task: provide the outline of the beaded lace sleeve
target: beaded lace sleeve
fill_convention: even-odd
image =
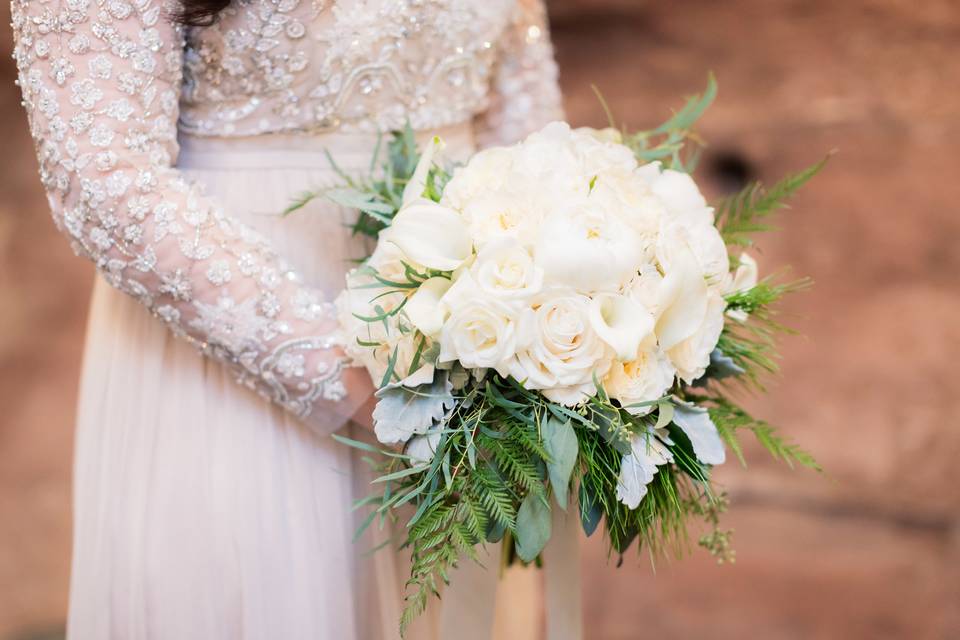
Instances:
[[[489,108],[478,117],[477,136],[479,144],[484,147],[501,144],[512,144],[551,121],[564,119],[556,64],[543,0],[518,0],[513,18],[499,42],[499,54],[494,76]]]
[[[229,364],[239,380],[327,433],[343,423],[363,398],[346,397],[354,375],[345,372],[341,350],[335,344],[336,315],[316,291],[303,285],[256,233],[230,218],[174,167],[184,34],[167,17],[174,6],[164,0],[11,0],[19,81],[39,159],[41,176],[55,220],[78,254],[91,259],[109,283],[138,300],[179,336],[195,344],[204,354]]]

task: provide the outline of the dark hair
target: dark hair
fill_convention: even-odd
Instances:
[[[176,17],[177,21],[183,24],[193,26],[208,26],[214,22],[218,14],[230,4],[231,0],[182,0],[182,6],[180,11]]]

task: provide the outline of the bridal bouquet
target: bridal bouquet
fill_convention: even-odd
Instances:
[[[379,388],[373,417],[380,448],[339,437],[346,444],[382,454],[376,492],[357,506],[372,506],[367,524],[379,517],[401,518],[413,562],[403,626],[418,614],[461,556],[476,558],[483,543],[503,541],[509,560],[534,563],[551,536],[551,510],[576,511],[588,536],[602,524],[612,552],[622,555],[635,539],[653,553],[684,550],[689,519],[700,517],[713,527],[699,542],[722,560],[730,558],[729,533],[717,525],[727,500],[711,483],[711,469],[725,461],[728,450],[742,460],[738,432],[751,432],[775,457],[817,468],[811,457],[735,404],[729,393],[738,383],[759,388],[758,374],[775,370],[774,337],[783,328],[773,319],[772,302],[805,284],[758,280],[756,261],[747,253],[750,233],[766,229],[764,219],[822,166],[817,165],[764,190],[757,184],[710,207],[689,172],[694,157],[686,148],[692,126],[713,99],[713,80],[704,95],[692,98],[669,122],[651,131],[591,130],[554,122],[514,146],[486,149],[455,169],[443,165],[440,138],[418,150],[410,130],[392,135],[383,165],[364,179],[343,175],[344,184],[323,195],[361,212],[355,231],[377,238],[374,253],[350,275],[338,303],[346,352],[369,371]]]

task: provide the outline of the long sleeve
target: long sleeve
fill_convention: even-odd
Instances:
[[[168,18],[176,6],[164,0],[11,0],[19,81],[39,159],[41,177],[57,227],[69,238],[76,253],[93,261],[104,278],[112,285],[138,300],[177,335],[197,346],[204,354],[230,365],[240,381],[326,432],[343,424],[363,398],[350,399],[347,389],[360,377],[345,369],[342,352],[333,338],[337,320],[330,304],[300,280],[255,232],[233,220],[174,167],[183,52],[183,31]]]
[[[562,100],[558,80],[558,71],[551,42],[544,0],[518,0],[513,17],[498,43],[498,57],[492,81],[492,93],[489,108],[477,118],[477,136],[479,144],[484,147],[501,144],[512,144],[551,121],[564,119]]]

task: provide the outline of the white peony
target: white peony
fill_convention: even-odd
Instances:
[[[404,205],[396,214],[390,227],[381,234],[381,239],[395,244],[407,258],[428,268],[443,271],[451,271],[462,265],[472,255],[472,242],[467,228],[460,214],[449,208],[426,199],[419,199]]]
[[[608,172],[592,178],[593,187],[589,194],[589,200],[592,205],[610,213],[631,226],[638,235],[643,248],[643,262],[651,262],[654,256],[654,250],[662,222],[666,214],[666,210],[662,202],[652,194],[646,184],[635,173]]]
[[[484,368],[494,368],[505,374],[507,362],[516,352],[519,329],[519,313],[516,305],[482,292],[468,272],[464,272],[456,281],[444,297],[443,302],[451,312],[441,331],[439,363],[458,361],[467,369]]]
[[[655,346],[642,351],[637,359],[626,362],[614,362],[603,383],[604,388],[610,397],[618,400],[629,413],[636,415],[645,415],[652,410],[654,406],[629,406],[633,404],[649,402],[663,397],[673,384],[676,370],[664,352]]]
[[[580,150],[574,142],[574,137],[568,124],[561,122],[552,122],[542,129],[531,134],[519,145],[512,147],[512,169],[515,177],[519,176],[523,178],[525,184],[540,191],[549,192],[566,191],[572,187],[572,178],[583,174],[583,164]]]
[[[691,225],[713,225],[714,220],[712,208],[707,205],[706,201],[692,177],[684,172],[667,169],[661,169],[659,163],[651,163],[643,167],[643,176],[648,180],[651,190],[663,203],[674,219]]]
[[[548,199],[544,199],[537,194],[510,186],[498,191],[492,191],[479,194],[459,208],[468,226],[471,237],[478,248],[502,238],[513,238],[526,247],[532,247],[539,237],[542,220],[551,206]]]
[[[541,291],[543,284],[543,270],[535,264],[531,255],[517,240],[509,238],[500,238],[491,242],[481,249],[471,267],[471,272],[479,288],[490,295],[511,300],[528,300]]]
[[[595,394],[594,377],[601,379],[609,368],[612,354],[594,330],[590,321],[590,299],[569,290],[555,290],[545,294],[533,310],[524,313],[520,346],[510,368],[510,374],[528,388],[541,390],[545,397],[561,404],[572,406]]]
[[[512,166],[513,149],[508,147],[493,147],[479,152],[472,156],[467,164],[456,169],[445,188],[440,202],[455,209],[460,210],[482,194],[500,191],[508,182]]]
[[[571,287],[583,293],[616,292],[635,275],[644,261],[644,245],[638,232],[623,220],[599,207],[593,207],[588,200],[576,203],[564,210],[556,212],[547,217],[542,226],[539,240],[534,250],[535,261],[543,270],[546,283],[558,286]]]

